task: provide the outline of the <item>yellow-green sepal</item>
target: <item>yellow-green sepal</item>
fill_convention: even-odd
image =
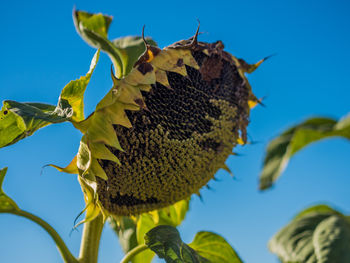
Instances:
[[[79,171],[77,165],[77,156],[75,156],[69,164],[65,167],[61,167],[53,164],[49,164],[49,166],[56,168],[58,171],[67,173],[72,174],[79,174]]]
[[[79,170],[79,173],[82,178],[91,182],[90,185],[89,183],[90,187],[92,182],[94,185],[96,181],[96,176],[106,180],[107,179],[107,175],[106,174],[103,170],[98,163],[98,162],[93,156],[89,147],[89,143],[88,139],[86,135],[84,135],[81,140],[80,145],[77,156],[77,166]],[[93,187],[94,189],[97,187]]]
[[[84,179],[78,176],[78,180],[81,186],[84,196],[85,203],[86,205],[84,209],[77,217],[77,218],[82,214],[85,212],[85,216],[84,220],[81,221],[76,224],[75,224],[74,228],[78,227],[80,225],[93,220],[101,213],[103,217],[103,221],[104,223],[108,216],[108,213],[101,207],[99,203],[97,194],[95,193],[95,189],[88,184]]]

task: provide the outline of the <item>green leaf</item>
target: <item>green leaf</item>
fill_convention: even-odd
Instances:
[[[157,225],[151,215],[147,213],[145,213],[141,215],[137,221],[136,230],[136,237],[138,245],[143,244],[145,243],[144,237],[146,233]],[[134,257],[132,262],[135,263],[150,263],[152,260],[155,254],[153,251],[149,250],[145,250]]]
[[[118,38],[112,41],[113,44],[119,49],[126,53],[125,59],[124,63],[126,64],[125,67],[125,75],[126,75],[130,72],[138,58],[145,52],[146,48],[144,43],[142,37],[138,36],[128,36],[124,37]],[[156,45],[158,44],[149,37],[144,38],[146,39],[147,43],[153,46],[158,46]]]
[[[175,227],[181,224],[184,219],[187,212],[189,208],[189,200],[183,200],[178,202],[171,206],[148,213],[141,214],[135,224],[135,221],[127,217],[119,218],[120,226],[118,226],[117,219],[111,219],[111,226],[114,230],[118,236],[122,247],[125,253],[129,252],[132,249],[139,245],[144,244],[144,237],[147,232],[156,226],[159,225],[167,224]],[[145,250],[133,257],[132,262],[135,263],[150,263],[155,254],[152,250]]]
[[[118,78],[125,76],[130,72],[134,64],[142,53],[145,51],[145,45],[140,37],[124,37],[111,41],[107,39],[109,26],[112,20],[112,17],[107,15],[90,13],[83,11],[79,11],[73,10],[73,18],[76,29],[80,36],[92,47],[99,48],[108,54],[116,70],[116,74]],[[156,43],[149,38],[145,38],[149,44],[156,45]]]
[[[145,244],[161,258],[165,259],[167,263],[194,263],[209,262],[208,260],[202,257],[198,254],[190,247],[186,244],[181,241],[180,235],[177,229],[173,227],[165,225],[160,225],[147,232],[145,236]]]
[[[3,181],[7,171],[7,166],[6,168],[0,169],[0,212],[3,211],[19,210],[19,208],[15,202],[9,197],[5,194],[2,188]]]
[[[55,106],[45,104],[23,103],[8,100],[3,102],[3,106],[0,112],[0,147],[4,147],[15,143],[22,139],[31,135],[37,130],[49,124],[54,123],[58,123],[66,121],[70,117],[68,112],[55,112]]]
[[[193,241],[188,245],[193,249],[201,256],[207,259],[211,262],[232,263],[243,263],[235,251],[227,241],[221,236],[211,232],[206,232],[202,231],[197,233]]]
[[[60,95],[58,105],[56,111],[68,112],[72,112],[70,117],[72,121],[77,122],[84,120],[84,104],[83,100],[85,91],[90,80],[99,58],[100,51],[98,50],[95,54],[91,62],[89,70],[85,76],[82,76],[78,79],[69,82],[63,89]]]
[[[284,262],[330,263],[350,262],[350,227],[349,223],[343,215],[333,209],[326,211],[325,206],[319,212],[321,206],[316,206],[315,209],[309,208],[300,213],[297,217],[275,235],[269,242],[269,249],[274,253]]]
[[[350,225],[342,218],[338,216],[330,216],[330,217],[322,221],[317,227],[314,233],[313,240],[315,251],[316,257],[319,263],[324,263],[328,262],[337,263],[350,262]]]
[[[311,143],[323,139],[330,137],[339,136],[350,140],[350,115],[337,122],[336,120],[325,118],[315,118],[309,119],[302,123],[289,129],[281,134],[280,136],[270,142],[267,148],[265,157],[263,170],[260,177],[260,189],[263,190],[271,187],[286,167],[291,157],[296,153]]]
[[[162,224],[163,225],[170,225],[176,227],[181,224],[185,217],[189,209],[189,204],[190,200],[188,199],[186,200],[182,200],[176,203],[175,204],[162,209],[157,210],[158,216],[159,220],[157,223],[158,225]]]
[[[303,217],[309,214],[314,213],[322,214],[323,213],[328,214],[332,214],[342,216],[342,215],[339,211],[335,210],[327,205],[321,204],[320,205],[316,205],[308,208],[300,212],[300,213],[296,215],[294,219],[298,219]]]
[[[162,209],[156,210],[150,213],[145,213],[141,215],[137,222],[137,238],[138,244],[144,244],[144,237],[147,232],[156,226],[161,225],[169,225],[175,227],[181,224],[184,219],[187,212],[189,208],[189,200],[182,200],[172,205]],[[154,256],[154,252],[147,250],[139,254],[135,258],[141,261],[136,261],[134,262],[150,262]]]
[[[76,28],[80,34],[83,34],[84,29],[87,29],[101,36],[102,37],[107,38],[108,30],[113,18],[112,16],[104,15],[100,13],[98,14],[93,14],[83,11],[75,11],[74,9],[73,16]],[[87,42],[91,39],[86,39]]]
[[[37,130],[50,124],[68,121],[78,122],[84,119],[83,109],[84,107],[83,100],[83,96],[99,57],[99,51],[97,51],[94,56],[91,63],[90,69],[86,75],[68,83],[62,90],[57,106],[39,103],[22,103],[9,100],[3,101],[3,106],[0,112],[0,148],[16,143],[20,140],[32,135]]]

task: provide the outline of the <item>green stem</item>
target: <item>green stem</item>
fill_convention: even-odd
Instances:
[[[8,213],[24,217],[36,223],[42,227],[52,238],[56,244],[57,247],[62,257],[66,263],[78,263],[78,261],[71,253],[66,245],[63,240],[51,225],[50,225],[46,222],[40,218],[28,212],[21,210],[2,210],[0,213]]]
[[[84,224],[83,234],[82,237],[80,250],[79,261],[81,263],[97,263],[99,247],[100,238],[102,233],[103,225],[103,218],[101,214],[100,215],[95,218],[95,219]]]
[[[139,253],[149,248],[144,244],[143,244],[136,246],[136,247],[129,251],[121,261],[120,263],[126,263],[130,262],[133,257]]]

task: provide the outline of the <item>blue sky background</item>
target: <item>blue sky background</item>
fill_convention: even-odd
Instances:
[[[278,53],[248,78],[258,97],[266,96],[265,107],[258,107],[252,111],[249,135],[258,143],[235,149],[243,156],[228,158],[227,163],[235,175],[234,180],[225,172],[218,172],[219,182],[210,182],[211,190],[202,190],[203,202],[194,196],[191,208],[183,224],[179,229],[184,240],[190,242],[198,230],[212,231],[222,234],[238,252],[244,261],[250,263],[278,262],[276,257],[267,250],[267,241],[298,212],[305,207],[319,203],[331,204],[345,213],[350,213],[349,142],[342,139],[327,140],[307,148],[294,157],[274,189],[264,192],[258,192],[258,176],[261,169],[265,148],[269,140],[286,128],[308,117],[322,115],[338,118],[349,112],[350,62],[350,5],[348,1],[189,1],[67,1],[12,1],[2,2],[0,21],[1,29],[0,100],[9,99],[20,101],[35,101],[56,104],[61,89],[70,81],[86,73],[95,50],[83,42],[75,31],[71,16],[73,6],[85,11],[106,13],[115,16],[109,34],[110,38],[141,34],[142,25],[146,24],[146,34],[151,36],[163,47],[181,39],[192,36],[197,26],[196,18],[201,20],[201,41],[211,42],[221,39],[224,43],[227,51],[250,62],[254,62],[269,54]],[[77,152],[81,134],[68,123],[46,127],[39,131],[35,135],[7,148],[0,149],[0,167],[10,167],[4,183],[5,190],[21,208],[40,216],[55,227],[74,254],[78,254],[82,229],[69,236],[75,217],[84,208],[83,198],[76,176],[60,173],[49,167],[40,176],[41,166],[50,163],[66,165]],[[27,262],[62,262],[53,242],[45,232],[32,222],[12,215],[0,214],[0,261],[8,263]],[[92,112],[96,104],[111,87],[110,68],[111,61],[103,53],[86,93],[86,114]],[[119,262],[123,255],[116,237],[107,225],[102,236],[99,262]]]

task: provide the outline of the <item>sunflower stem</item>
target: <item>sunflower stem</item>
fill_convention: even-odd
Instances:
[[[102,214],[98,215],[95,219],[84,224],[83,234],[82,237],[80,251],[79,259],[79,263],[97,263],[99,247],[99,244],[104,224]]]
[[[136,247],[129,251],[121,261],[120,263],[129,263],[134,256],[143,251],[149,248],[144,244],[142,244],[137,246]]]
[[[0,213],[8,213],[23,217],[28,219],[36,223],[44,229],[52,238],[56,244],[57,247],[65,263],[78,263],[78,261],[71,253],[63,240],[53,227],[45,221],[37,216],[26,211],[22,210],[16,210],[12,209],[10,210],[4,210],[0,211]]]

